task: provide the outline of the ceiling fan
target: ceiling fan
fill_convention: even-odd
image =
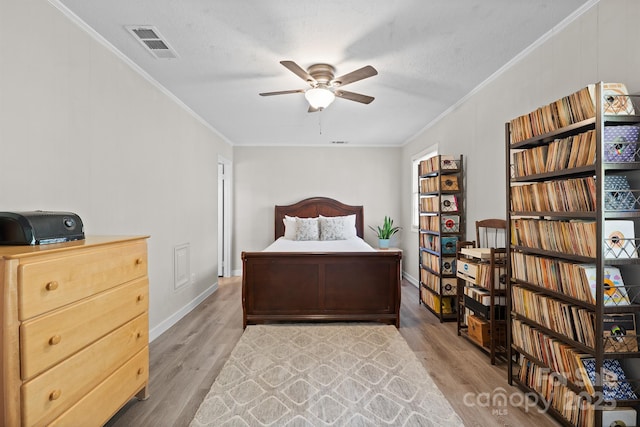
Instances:
[[[322,110],[332,103],[336,96],[337,97],[366,104],[370,103],[375,99],[373,97],[343,90],[340,88],[346,85],[378,74],[376,69],[369,65],[336,78],[334,75],[335,70],[333,66],[323,63],[313,64],[306,71],[293,61],[280,61],[281,64],[308,83],[311,87],[307,89],[299,89],[261,93],[258,95],[265,96],[269,96],[296,93],[304,93],[306,98],[310,105],[308,112],[313,112]]]

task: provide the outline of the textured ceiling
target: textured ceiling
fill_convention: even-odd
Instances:
[[[307,145],[326,146],[337,140],[360,146],[397,146],[403,144],[508,62],[558,24],[593,0],[327,0],[321,1],[299,0],[50,0],[60,7],[68,9],[195,112],[234,145]],[[303,93],[261,97],[257,93],[309,87],[304,81],[278,63],[282,60],[292,60],[304,68],[321,61],[335,65],[337,76],[370,64],[378,70],[379,75],[347,85],[346,90],[376,97],[369,106],[339,98],[323,112],[308,113]],[[177,53],[178,59],[156,59],[125,29],[130,25],[154,25]]]

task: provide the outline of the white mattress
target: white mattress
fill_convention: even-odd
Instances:
[[[345,240],[319,241],[299,241],[291,240],[280,237],[265,249],[266,252],[374,252],[375,250],[361,238],[356,237]]]

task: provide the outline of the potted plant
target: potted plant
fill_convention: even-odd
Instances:
[[[393,220],[389,217],[385,215],[384,220],[382,227],[378,226],[376,228],[369,226],[372,230],[376,232],[379,240],[379,248],[384,249],[389,248],[389,241],[392,236],[398,232],[402,228],[397,226],[393,226]]]

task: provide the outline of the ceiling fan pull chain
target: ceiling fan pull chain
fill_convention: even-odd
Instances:
[[[319,134],[322,135],[322,122],[321,124],[322,112],[324,110],[320,110],[318,113]]]

